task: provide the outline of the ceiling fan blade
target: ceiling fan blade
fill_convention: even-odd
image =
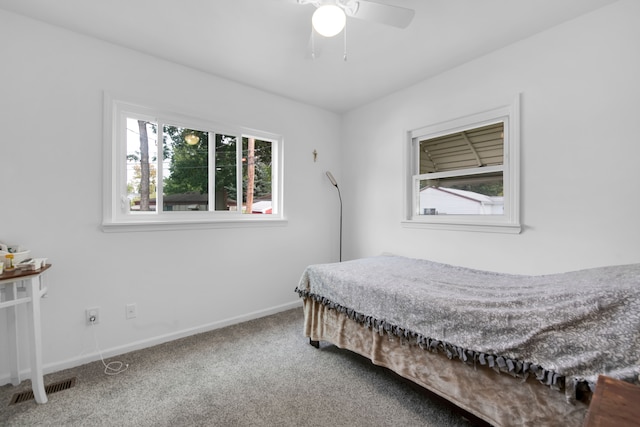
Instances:
[[[374,1],[357,0],[358,6],[355,12],[348,15],[358,19],[384,24],[400,28],[406,28],[412,21],[415,14],[414,10],[402,7],[373,2]]]
[[[297,3],[306,5],[307,4],[312,4],[317,7],[320,5],[320,0],[297,0]]]

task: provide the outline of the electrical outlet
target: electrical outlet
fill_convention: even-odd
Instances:
[[[94,325],[99,323],[99,307],[95,307],[91,308],[87,308],[86,311],[86,321],[87,325]]]
[[[126,318],[128,319],[132,319],[137,317],[137,304],[133,303],[125,305],[126,311]]]

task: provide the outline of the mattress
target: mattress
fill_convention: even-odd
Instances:
[[[313,299],[304,299],[304,309],[305,315],[304,334],[316,341],[325,341],[368,358],[375,364],[389,369],[447,400],[457,406],[494,426],[529,426],[533,427],[548,426],[577,427],[582,425],[587,412],[589,393],[583,395],[584,400],[567,403],[562,393],[540,383],[533,377],[523,380],[484,366],[465,364],[449,360],[445,354],[426,351],[414,343],[386,334],[381,335],[375,331],[339,312]]]
[[[396,256],[380,256],[338,263],[312,265],[305,269],[296,290],[301,297],[315,301],[378,333],[400,338],[425,350],[440,353],[468,364],[486,366],[525,380],[531,377],[551,388],[564,391],[568,401],[575,401],[577,388],[582,384],[594,389],[599,374],[637,383],[640,370],[640,264],[604,267],[557,274],[533,276],[507,274],[477,270],[423,260]]]

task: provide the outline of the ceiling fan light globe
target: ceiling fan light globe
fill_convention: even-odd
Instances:
[[[332,4],[324,5],[317,8],[312,17],[312,24],[315,31],[325,37],[333,37],[342,31],[346,24],[346,16],[342,8]]]

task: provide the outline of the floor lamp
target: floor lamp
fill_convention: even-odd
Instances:
[[[326,174],[331,183],[338,191],[339,198],[340,204],[340,232],[339,236],[340,240],[340,245],[339,260],[341,263],[342,259],[342,202],[340,190],[338,186],[337,182],[331,173],[331,172],[327,171]]]

